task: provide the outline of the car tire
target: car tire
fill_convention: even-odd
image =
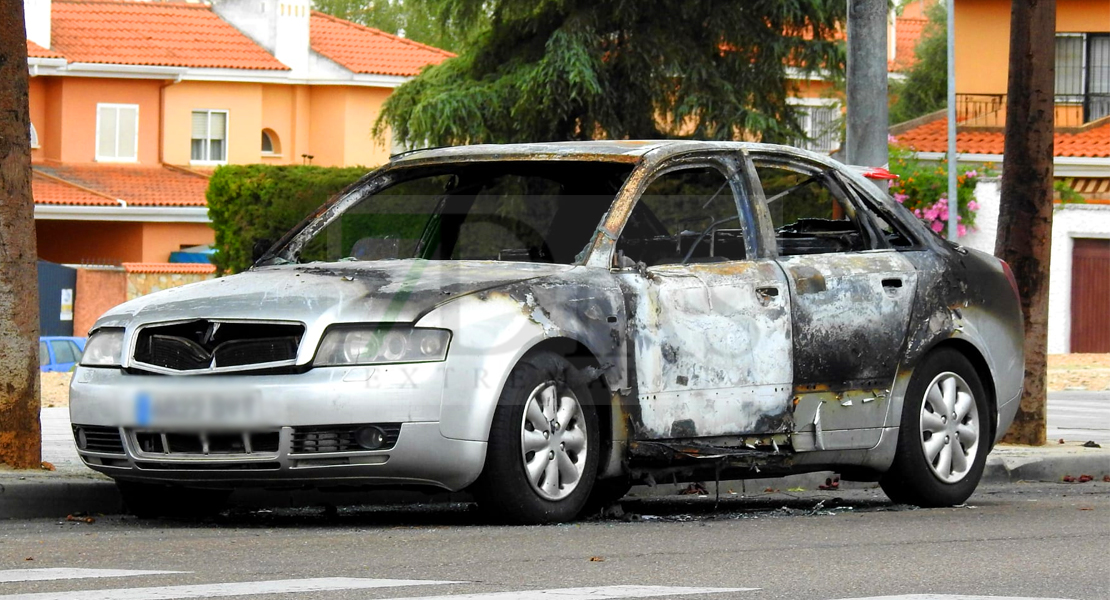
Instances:
[[[500,397],[491,426],[484,468],[473,490],[480,507],[494,520],[517,524],[540,524],[570,521],[577,517],[588,499],[593,488],[598,463],[599,433],[596,411],[584,378],[564,357],[550,353],[538,353],[523,358],[513,370]]]
[[[117,481],[116,484],[122,498],[125,510],[130,514],[140,518],[202,518],[216,515],[225,508],[231,490],[188,488],[184,487],[126,481]]]
[[[979,482],[991,444],[989,422],[994,417],[990,413],[985,390],[975,369],[961,353],[952,349],[941,349],[927,355],[914,371],[905,395],[895,458],[891,467],[878,482],[883,490],[894,502],[927,507],[942,507],[962,504],[971,496]]]

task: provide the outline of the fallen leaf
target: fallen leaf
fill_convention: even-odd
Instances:
[[[764,493],[773,493],[777,491],[773,488],[772,488],[769,487],[764,489]]]
[[[1090,511],[1094,509],[1090,507],[1089,507],[1080,507],[1079,510],[1082,511]]]
[[[1093,477],[1089,475],[1083,474],[1085,475],[1081,475],[1078,479],[1078,483],[1084,483],[1089,482],[1093,480]]]
[[[590,557],[589,561],[592,562],[604,562],[606,558],[599,556],[592,556],[594,557]]]
[[[1070,475],[1065,475],[1062,480],[1064,482],[1070,483],[1074,483],[1076,481],[1075,478]]]
[[[42,461],[40,466],[42,470],[52,471],[56,471],[56,466],[51,463],[46,461]]]
[[[1105,482],[1110,483],[1110,475],[1105,475],[1103,478],[1103,482]]]
[[[1088,448],[1101,448],[1101,445],[1097,443],[1092,440],[1090,440],[1086,442],[1081,446]]]
[[[804,492],[806,488],[802,487],[795,487],[791,488],[787,488],[789,492]]]
[[[1058,444],[1065,444],[1065,440],[1062,438],[1058,440]]]
[[[71,514],[66,516],[66,521],[73,522],[81,522],[89,524],[95,523],[96,519],[92,517],[88,516],[76,516]]]

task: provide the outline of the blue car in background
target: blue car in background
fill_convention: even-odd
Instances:
[[[40,368],[42,372],[67,372],[73,369],[74,365],[81,359],[87,338],[83,337],[59,336],[41,336],[39,345]]]

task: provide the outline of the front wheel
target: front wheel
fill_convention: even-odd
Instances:
[[[915,370],[906,392],[895,458],[890,470],[880,480],[881,488],[893,501],[927,507],[953,506],[965,502],[975,490],[982,475],[989,447],[990,417],[985,390],[974,368],[964,356],[955,350],[942,349],[928,355]]]
[[[596,474],[599,452],[597,415],[583,377],[565,358],[548,352],[526,357],[515,367],[500,397],[491,427],[484,469],[474,489],[479,505],[498,520],[521,524],[539,524],[572,520],[578,515],[590,494]]]

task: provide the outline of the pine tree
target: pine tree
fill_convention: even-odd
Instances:
[[[755,0],[739,2],[700,0],[425,0],[454,31],[472,35],[458,57],[432,67],[393,92],[374,129],[380,137],[388,128],[399,141],[415,145],[434,145],[534,141],[677,137],[720,140],[755,136],[765,141],[783,141],[802,137],[794,109],[787,103],[793,75],[823,71],[838,75],[844,71],[844,48],[837,35],[845,19],[846,4],[837,0]]]

